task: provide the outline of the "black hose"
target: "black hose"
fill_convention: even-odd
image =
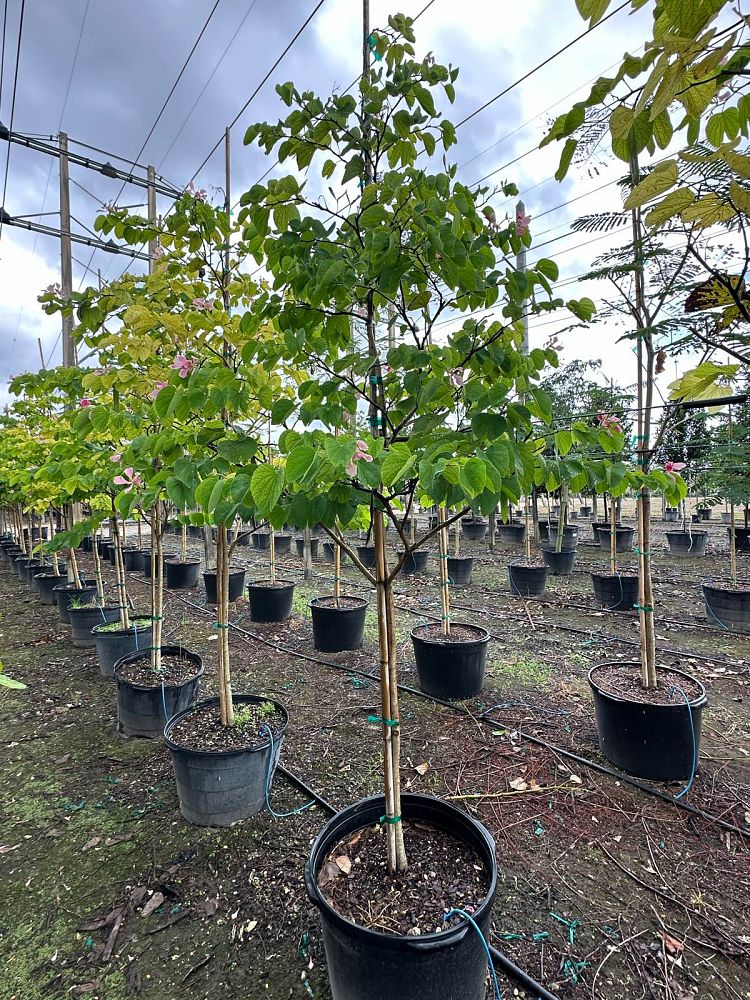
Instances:
[[[532,992],[535,1000],[559,1000],[556,996],[547,990],[527,973],[513,962],[505,955],[493,946],[488,946],[494,967],[506,973],[511,976],[523,986]]]
[[[287,778],[290,782],[307,795],[326,811],[333,816],[340,811],[294,773],[290,771],[279,763],[277,763],[277,770]]]

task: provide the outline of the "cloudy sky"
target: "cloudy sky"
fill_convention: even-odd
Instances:
[[[213,5],[213,0],[30,0],[25,7],[14,129],[51,136],[62,128],[75,140],[103,148],[123,158],[135,157]],[[462,179],[471,183],[500,168],[494,179],[516,181],[531,217],[535,243],[555,242],[529,254],[557,259],[562,279],[579,275],[613,240],[571,233],[568,224],[580,214],[620,207],[617,185],[603,186],[622,175],[623,167],[604,158],[574,169],[562,185],[553,180],[560,148],[536,149],[551,117],[582,96],[595,78],[612,68],[626,50],[637,51],[648,31],[648,14],[622,11],[462,126],[454,152]],[[184,185],[314,8],[318,0],[221,0],[139,162],[154,164],[171,185]],[[436,0],[417,22],[418,48],[460,67],[457,102],[450,116],[458,122],[585,30],[572,0],[529,0],[514,4],[487,0]],[[233,130],[233,196],[258,179],[268,166],[261,153],[242,147],[243,130],[252,121],[278,117],[281,107],[272,85],[288,79],[324,95],[334,87],[347,87],[357,75],[361,61],[361,0],[326,0]],[[35,298],[41,288],[59,279],[59,242],[4,226],[0,243],[0,399],[9,375],[39,367],[38,337],[49,364],[60,363],[59,319],[42,315]],[[13,217],[58,210],[58,161],[12,144],[5,208]],[[636,376],[631,348],[600,328],[565,336],[563,358],[603,358],[608,373],[624,384]],[[116,198],[120,185],[97,172],[71,167],[73,230],[86,234],[102,204]],[[126,267],[126,259],[74,245],[74,287],[94,281],[99,268],[106,279],[117,276]],[[5,71],[0,120],[9,125],[20,0],[9,0]],[[395,10],[415,16],[428,0],[371,0],[371,24],[377,28]],[[224,184],[221,150],[200,171],[195,183],[207,189]],[[543,344],[556,325],[532,322],[531,344]],[[600,285],[571,285],[561,291],[564,295],[601,294]],[[141,189],[128,188],[120,204],[142,201]],[[6,145],[0,143],[0,178],[4,173]],[[56,214],[38,220],[57,227]],[[514,208],[498,199],[500,212]],[[160,199],[159,211],[168,209],[168,199]]]

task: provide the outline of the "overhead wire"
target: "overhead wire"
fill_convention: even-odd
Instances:
[[[21,2],[14,71],[9,130],[13,131],[19,74],[25,10],[25,0],[21,0]],[[5,209],[12,143],[8,142],[6,157],[2,198],[0,202],[0,208]],[[0,238],[2,237],[3,227],[3,215],[0,214]]]

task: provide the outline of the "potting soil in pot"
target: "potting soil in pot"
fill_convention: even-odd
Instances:
[[[454,644],[462,642],[475,643],[487,634],[479,627],[461,624],[452,624],[449,636],[444,633],[441,624],[436,623],[423,626],[419,629],[419,637],[434,643]]]
[[[356,607],[358,608],[362,606],[362,599],[354,597],[342,596],[338,600],[333,596],[315,598],[314,602],[317,607],[347,609]]]
[[[640,670],[636,668],[629,669],[619,664],[606,664],[596,669],[594,679],[598,687],[607,694],[621,697],[633,702],[656,705],[685,705],[685,694],[691,703],[702,696],[702,691],[699,685],[684,674],[662,667],[657,668],[659,686],[655,689],[647,689],[642,686]]]
[[[179,746],[192,750],[216,752],[252,749],[268,743],[268,734],[263,727],[268,727],[276,741],[277,733],[282,733],[286,723],[286,717],[270,701],[258,703],[239,703],[235,705],[235,725],[222,726],[218,704],[203,704],[176,723],[169,733],[170,740]]]
[[[117,673],[125,680],[133,685],[145,687],[159,687],[163,683],[166,688],[181,685],[195,676],[197,672],[196,664],[190,660],[175,656],[167,656],[163,655],[161,661],[161,670],[156,673],[150,666],[151,662],[150,658],[146,658],[118,666]]]
[[[460,908],[472,913],[484,900],[490,887],[490,876],[471,847],[452,834],[425,822],[403,820],[405,850],[410,863],[406,871],[391,876],[386,870],[386,827],[380,825],[364,827],[343,839],[331,850],[317,875],[318,886],[329,903],[340,914],[357,924],[382,932],[413,936],[441,931],[461,919],[456,918],[446,925],[442,917],[450,908]]]

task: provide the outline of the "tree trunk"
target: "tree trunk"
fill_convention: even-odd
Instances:
[[[229,653],[229,551],[226,524],[218,526],[216,548],[217,568],[217,613],[219,690],[221,721],[224,726],[234,725],[234,716]]]
[[[116,585],[118,597],[120,627],[125,630],[129,629],[130,625],[127,600],[127,593],[125,583],[125,575],[121,541],[116,516],[112,516],[111,523],[112,539],[114,544],[115,556],[115,563]]]
[[[92,545],[92,553],[94,564],[98,600],[103,603],[104,601],[104,594],[102,573],[101,564],[101,560],[98,548],[97,532],[95,528],[91,535]]]

